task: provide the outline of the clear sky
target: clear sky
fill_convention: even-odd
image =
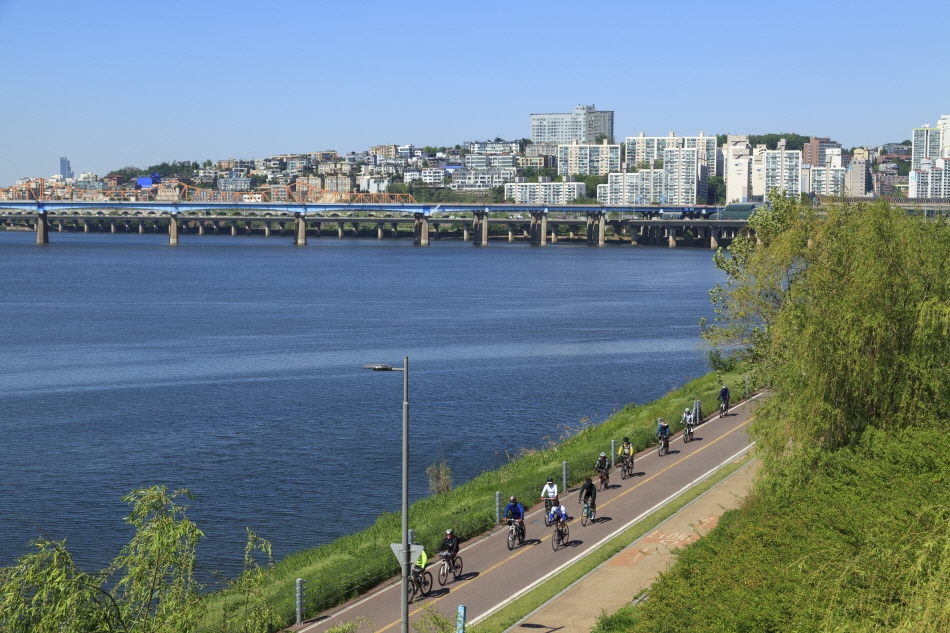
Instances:
[[[106,172],[130,164],[142,167],[165,160],[202,160],[334,149],[343,153],[379,144],[452,145],[473,139],[527,137],[530,112],[565,112],[582,103],[614,111],[617,138],[645,131],[648,135],[788,132],[831,137],[848,147],[908,139],[912,128],[950,113],[950,74],[946,61],[950,1],[704,1],[601,0],[596,2],[460,2],[152,1],[0,0],[0,186],[12,185],[17,178],[57,174],[59,156],[68,156],[74,171]]]

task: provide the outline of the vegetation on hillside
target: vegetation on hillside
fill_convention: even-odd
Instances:
[[[945,220],[927,220],[881,203],[834,208],[823,219],[793,199],[778,198],[771,212],[757,213],[749,222],[755,234],[739,238],[716,259],[729,281],[711,292],[718,313],[715,322],[702,324],[719,363],[747,360],[759,377],[772,385],[772,395],[758,411],[751,429],[766,473],[742,508],[726,514],[711,534],[685,549],[676,564],[653,584],[650,599],[600,622],[600,631],[883,631],[950,630],[950,603],[944,594],[950,574],[950,443],[946,436],[946,413],[950,398],[950,226]]]

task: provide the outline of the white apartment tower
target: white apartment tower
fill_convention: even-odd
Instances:
[[[786,150],[786,139],[781,139],[778,143],[777,149],[764,151],[763,155],[765,196],[769,196],[774,190],[797,198],[801,192],[801,162],[802,154],[800,150]]]
[[[620,151],[620,145],[609,145],[606,140],[601,144],[580,144],[576,142],[558,146],[558,175],[607,175],[613,172],[619,172],[621,168]]]
[[[741,135],[729,135],[724,150],[724,176],[726,187],[726,203],[738,202],[742,203],[751,201],[752,191],[751,171],[752,163],[752,149],[747,136]]]
[[[678,205],[695,205],[699,201],[706,202],[707,188],[707,169],[704,157],[700,156],[698,148],[674,147],[667,147],[663,153],[663,170],[665,182],[665,204]]]
[[[533,143],[549,143],[566,144],[576,141],[580,143],[592,143],[598,140],[598,135],[603,135],[610,143],[614,139],[614,111],[597,111],[594,105],[577,105],[571,113],[530,114],[530,138]]]
[[[626,160],[628,167],[651,167],[654,161],[663,159],[663,151],[668,148],[693,148],[698,150],[700,156],[709,170],[709,175],[716,175],[718,150],[716,136],[705,136],[704,132],[700,131],[698,136],[692,137],[677,137],[673,131],[667,137],[648,137],[641,131],[638,137],[626,137]]]

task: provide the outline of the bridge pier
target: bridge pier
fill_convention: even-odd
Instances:
[[[415,219],[414,226],[414,245],[425,246],[429,246],[429,224],[428,219],[421,211],[413,214]]]
[[[344,223],[342,222],[338,222],[337,231],[337,235],[338,239],[343,237],[344,227]]]
[[[116,231],[116,225],[115,221],[110,221],[110,233],[115,235]]]
[[[531,212],[531,222],[530,226],[531,236],[531,244],[542,246],[546,245],[547,235],[547,207],[543,211],[537,212]]]
[[[204,223],[200,221],[198,223],[198,234],[200,235],[204,235]]]
[[[508,226],[507,224],[508,232],[508,241],[510,242],[514,242],[514,226],[510,224]]]
[[[359,237],[359,225],[357,222],[353,222],[352,225],[352,237],[356,238]]]
[[[668,227],[668,245],[670,248],[674,248],[677,246],[676,241],[676,227]]]
[[[473,235],[474,233],[473,245],[480,246],[484,246],[488,245],[488,233],[487,210],[473,212]]]
[[[236,237],[237,233],[237,229],[236,222],[232,222],[230,223],[231,231],[231,235]]]
[[[605,246],[606,213],[603,211],[597,211],[595,212],[589,212],[587,216],[587,243],[591,245]]]
[[[63,232],[63,225],[62,221],[61,221],[57,223],[57,228],[58,232]]]
[[[295,234],[294,245],[301,246],[307,245],[306,222],[300,212],[294,212],[294,224]]]
[[[463,241],[468,241],[469,239],[469,231],[467,226],[463,226]]]
[[[169,245],[178,245],[178,219],[176,213],[171,213],[169,217]]]
[[[142,221],[139,221],[138,224],[138,233],[140,234],[144,234],[144,225]]]
[[[717,239],[717,229],[713,228],[710,228],[709,231],[710,245],[710,249],[715,250],[719,249],[719,243]]]
[[[270,237],[271,229],[271,223],[269,222],[264,222],[264,233],[265,237]]]
[[[37,212],[37,219],[35,224],[36,236],[36,244],[49,244],[48,230],[49,228],[47,212],[43,211],[41,212]]]
[[[392,238],[398,238],[398,224],[396,223],[391,223],[392,234]]]
[[[381,240],[384,236],[384,232],[383,225],[382,223],[377,223],[377,239]]]
[[[558,235],[559,227],[558,225],[551,225],[550,230],[550,243],[553,244],[557,243],[557,239]]]

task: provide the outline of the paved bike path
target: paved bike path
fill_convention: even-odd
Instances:
[[[668,569],[675,560],[675,550],[699,539],[715,527],[723,512],[737,507],[749,489],[761,462],[754,460],[706,492],[681,510],[508,629],[511,633],[557,631],[561,633],[589,633],[603,612],[611,613],[631,602],[634,597],[647,590],[658,574]]]
[[[429,604],[452,619],[459,604],[466,604],[469,621],[476,620],[506,603],[516,594],[589,552],[648,510],[660,505],[715,467],[729,460],[749,446],[745,430],[755,405],[752,399],[733,406],[726,418],[718,418],[718,412],[697,428],[694,441],[684,445],[680,436],[671,441],[670,454],[658,457],[655,448],[638,454],[635,459],[634,476],[623,481],[618,471],[611,473],[610,488],[598,493],[598,521],[583,528],[579,520],[580,511],[575,489],[560,497],[571,515],[569,544],[554,552],[551,543],[551,529],[543,526],[543,505],[535,505],[526,517],[527,541],[512,552],[507,549],[507,527],[503,526],[464,544],[460,554],[464,562],[464,575],[457,581],[450,580],[444,588],[437,581],[430,597],[410,604],[410,620],[416,620],[424,607]],[[377,633],[398,630],[400,614],[399,579],[393,578],[368,594],[307,621],[295,630],[310,633],[321,633],[338,623],[363,617],[369,619]],[[439,565],[437,561],[428,568],[436,578]]]

